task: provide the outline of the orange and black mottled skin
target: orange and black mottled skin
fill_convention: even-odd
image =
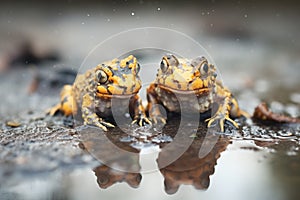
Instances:
[[[65,85],[61,92],[61,102],[49,110],[49,114],[52,115],[59,111],[68,116],[79,113],[78,111],[80,111],[82,118],[85,124],[89,124],[97,126],[101,128],[105,131],[107,131],[107,127],[114,127],[114,125],[104,120],[107,118],[111,118],[113,114],[112,109],[118,114],[122,114],[129,109],[131,115],[134,123],[141,125],[144,123],[151,123],[147,118],[140,99],[137,93],[138,93],[141,87],[141,81],[139,75],[140,66],[134,56],[131,55],[126,58],[120,60],[116,59],[100,64],[94,68],[87,71],[83,74],[78,75],[73,85]]]
[[[216,69],[213,65],[208,63],[207,59],[203,57],[198,57],[192,60],[179,58],[173,55],[167,55],[162,58],[160,67],[157,74],[156,79],[147,89],[148,110],[150,119],[155,123],[166,123],[166,117],[162,115],[158,106],[156,105],[162,105],[169,112],[173,112],[178,113],[182,111],[189,112],[203,113],[210,110],[215,110],[210,118],[205,120],[208,122],[208,128],[218,123],[221,132],[224,132],[224,121],[226,120],[238,128],[237,123],[231,119],[242,116],[248,116],[248,114],[240,109],[236,100],[228,89],[222,85],[222,83],[216,79],[217,73]]]

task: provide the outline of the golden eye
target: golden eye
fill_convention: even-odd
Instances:
[[[166,72],[168,68],[168,64],[166,60],[164,59],[163,59],[160,64],[160,69],[161,67],[162,72]]]
[[[98,70],[96,73],[97,78],[98,82],[102,84],[106,83],[108,79],[108,75],[102,70]]]
[[[208,65],[205,61],[204,63],[202,63],[199,69],[200,72],[203,76],[203,74],[207,74],[209,69]]]

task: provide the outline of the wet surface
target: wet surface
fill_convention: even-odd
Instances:
[[[183,123],[185,127],[181,127],[179,118],[175,117],[159,132],[147,127],[141,128],[128,126],[121,129],[117,127],[106,132],[92,126],[80,126],[75,128],[67,128],[63,123],[63,117],[51,117],[47,116],[28,121],[19,119],[19,127],[11,127],[3,123],[1,130],[1,197],[17,199],[25,197],[25,199],[35,199],[47,197],[53,199],[63,199],[67,197],[73,199],[81,199],[85,190],[90,191],[91,198],[100,197],[112,198],[115,192],[124,191],[128,195],[138,198],[150,187],[154,194],[149,196],[163,198],[173,194],[177,198],[183,194],[191,198],[202,196],[210,198],[222,198],[215,194],[224,183],[231,184],[239,188],[239,192],[233,197],[238,199],[248,194],[249,199],[262,198],[289,199],[296,198],[299,181],[299,149],[300,145],[299,126],[279,125],[247,124],[244,120],[239,120],[240,130],[230,129],[229,125],[225,134],[210,134],[204,123],[200,123],[199,128],[194,131],[190,131],[188,123]],[[31,194],[30,191],[43,190],[41,194]],[[59,189],[54,185],[58,182],[62,183]],[[44,177],[55,177],[49,179],[45,182]],[[256,192],[249,193],[249,187]],[[232,195],[227,187],[228,196]],[[126,185],[131,188],[136,190],[131,191]],[[81,187],[83,182],[86,187]],[[291,184],[287,188],[286,184]]]
[[[193,124],[183,123],[176,117],[161,129],[154,130],[149,127],[128,126],[111,129],[106,133],[94,127],[70,127],[73,123],[71,119],[60,116],[50,117],[45,114],[45,110],[57,103],[60,87],[64,84],[73,82],[77,70],[90,49],[111,35],[131,27],[150,25],[174,28],[192,36],[208,50],[214,59],[221,73],[223,81],[234,93],[243,109],[251,113],[261,101],[267,101],[272,111],[299,118],[300,114],[299,44],[298,28],[294,25],[300,15],[291,8],[280,7],[258,10],[249,6],[235,5],[231,8],[239,12],[238,16],[233,15],[228,7],[206,5],[196,12],[192,6],[183,7],[182,14],[176,17],[172,14],[174,10],[162,5],[150,5],[152,18],[147,18],[148,13],[143,14],[131,8],[117,14],[112,11],[100,14],[93,9],[76,12],[65,9],[64,5],[54,12],[45,13],[40,20],[33,20],[36,14],[25,9],[25,14],[17,13],[21,7],[12,7],[5,4],[1,9],[5,9],[0,22],[4,28],[0,30],[1,47],[0,64],[0,199],[125,199],[225,199],[298,199],[300,180],[300,123],[280,124],[240,119],[236,120],[241,127],[237,130],[227,125],[225,134],[211,134],[202,121],[197,128],[190,128]],[[34,43],[29,57],[38,58],[38,62],[23,63],[27,53],[21,50],[19,54],[6,53],[11,44],[18,48],[27,38]],[[147,65],[140,71],[143,82],[147,84],[154,79],[156,71],[152,66]],[[141,63],[147,63],[155,52],[135,50]],[[54,49],[58,49],[60,60],[41,59]],[[18,29],[26,20],[31,21],[31,25]],[[140,92],[145,101],[145,84]],[[10,55],[20,55],[15,63]],[[161,17],[175,17],[162,22]],[[57,43],[57,37],[63,40]]]
[[[64,128],[54,124],[38,121],[29,123],[28,133],[20,137],[16,137],[11,141],[8,136],[12,129],[5,130],[5,136],[1,141],[6,140],[11,142],[6,144],[2,143],[1,158],[1,196],[27,197],[28,199],[41,197],[58,198],[55,193],[59,194],[61,198],[66,197],[78,199],[82,197],[81,192],[88,190],[92,197],[101,196],[111,197],[114,192],[125,190],[127,194],[139,198],[145,190],[159,191],[160,198],[167,194],[180,194],[188,192],[190,197],[203,196],[214,198],[215,191],[223,184],[232,184],[240,190],[239,194],[243,193],[242,198],[249,187],[256,191],[249,196],[249,200],[258,196],[272,199],[274,194],[279,199],[285,199],[297,195],[296,190],[299,180],[299,141],[294,133],[288,137],[266,139],[258,134],[234,139],[230,136],[206,134],[207,129],[201,124],[195,136],[184,133],[176,133],[180,141],[166,148],[167,144],[172,144],[178,125],[177,119],[171,121],[160,134],[161,142],[157,139],[150,145],[146,139],[140,141],[140,148],[136,148],[136,142],[131,135],[131,141],[124,141],[124,137],[130,137],[117,128],[105,133],[96,127],[79,127],[75,134],[73,129]],[[174,158],[174,162],[166,163],[179,148],[185,148],[186,141],[190,142],[189,146],[178,154],[178,158]],[[32,191],[40,189],[44,190],[43,194],[28,194]],[[132,188],[138,188],[134,192],[123,186],[125,182]],[[38,132],[30,132],[30,126],[37,126]],[[204,156],[200,155],[200,150],[210,149]],[[170,136],[172,141],[166,142],[164,140],[166,134]],[[269,128],[268,134],[278,132]],[[54,187],[57,182],[62,183],[59,188]],[[45,182],[43,177],[52,177]],[[207,192],[197,194],[196,190]],[[277,180],[278,185],[270,184]],[[285,184],[292,184],[284,189]],[[193,190],[186,185],[193,185]],[[31,189],[27,187],[23,184],[28,184]],[[55,117],[54,121],[61,120]],[[160,189],[156,186],[148,184],[159,185]],[[14,136],[18,131],[14,130]],[[86,184],[82,188],[82,182]],[[150,197],[156,197],[153,193]],[[260,128],[256,127],[259,133]],[[264,195],[260,194],[260,190]],[[270,193],[263,192],[265,190]]]

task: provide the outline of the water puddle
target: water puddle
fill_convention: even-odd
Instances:
[[[178,134],[178,119],[170,120],[161,132],[156,132],[152,129],[142,130],[130,130],[134,134],[127,134],[129,130],[114,128],[108,132],[104,132],[97,128],[88,126],[79,127],[72,131],[57,124],[58,119],[47,119],[31,121],[28,125],[14,128],[6,128],[1,130],[2,151],[1,156],[1,173],[0,196],[4,199],[80,199],[85,198],[94,199],[98,198],[115,199],[155,199],[181,198],[194,199],[198,198],[213,199],[218,199],[226,197],[233,199],[293,199],[298,193],[298,188],[300,181],[299,126],[274,126],[258,124],[244,125],[232,134],[214,134],[208,133],[205,124],[200,124],[196,134],[192,135],[188,132]],[[5,144],[3,142],[14,135],[16,139]],[[27,133],[30,137],[25,139]],[[229,126],[228,131],[232,131]]]

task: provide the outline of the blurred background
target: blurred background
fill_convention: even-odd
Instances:
[[[299,2],[289,0],[284,2],[276,1],[201,1],[148,1],[144,0],[130,1],[77,1],[73,0],[59,1],[1,1],[0,11],[0,69],[1,83],[9,87],[1,87],[1,111],[13,113],[14,108],[4,110],[14,97],[8,97],[11,92],[20,95],[27,91],[24,86],[28,86],[37,72],[47,68],[51,71],[58,68],[70,68],[76,71],[90,51],[98,44],[114,34],[134,28],[147,27],[160,27],[172,29],[188,35],[200,43],[212,57],[221,72],[223,80],[232,90],[244,91],[244,87],[257,89],[256,93],[261,93],[261,97],[267,100],[275,98],[279,101],[290,101],[289,95],[281,92],[288,90],[292,95],[299,85],[300,64],[299,51],[300,46],[299,35]],[[17,78],[20,83],[16,84],[14,77],[8,76],[10,70],[19,67],[28,69],[20,72],[23,76]],[[296,95],[292,97],[298,102],[300,97]],[[275,91],[266,95],[265,91]],[[143,40],[143,38],[136,38],[136,40]],[[50,72],[46,70],[48,77]]]

